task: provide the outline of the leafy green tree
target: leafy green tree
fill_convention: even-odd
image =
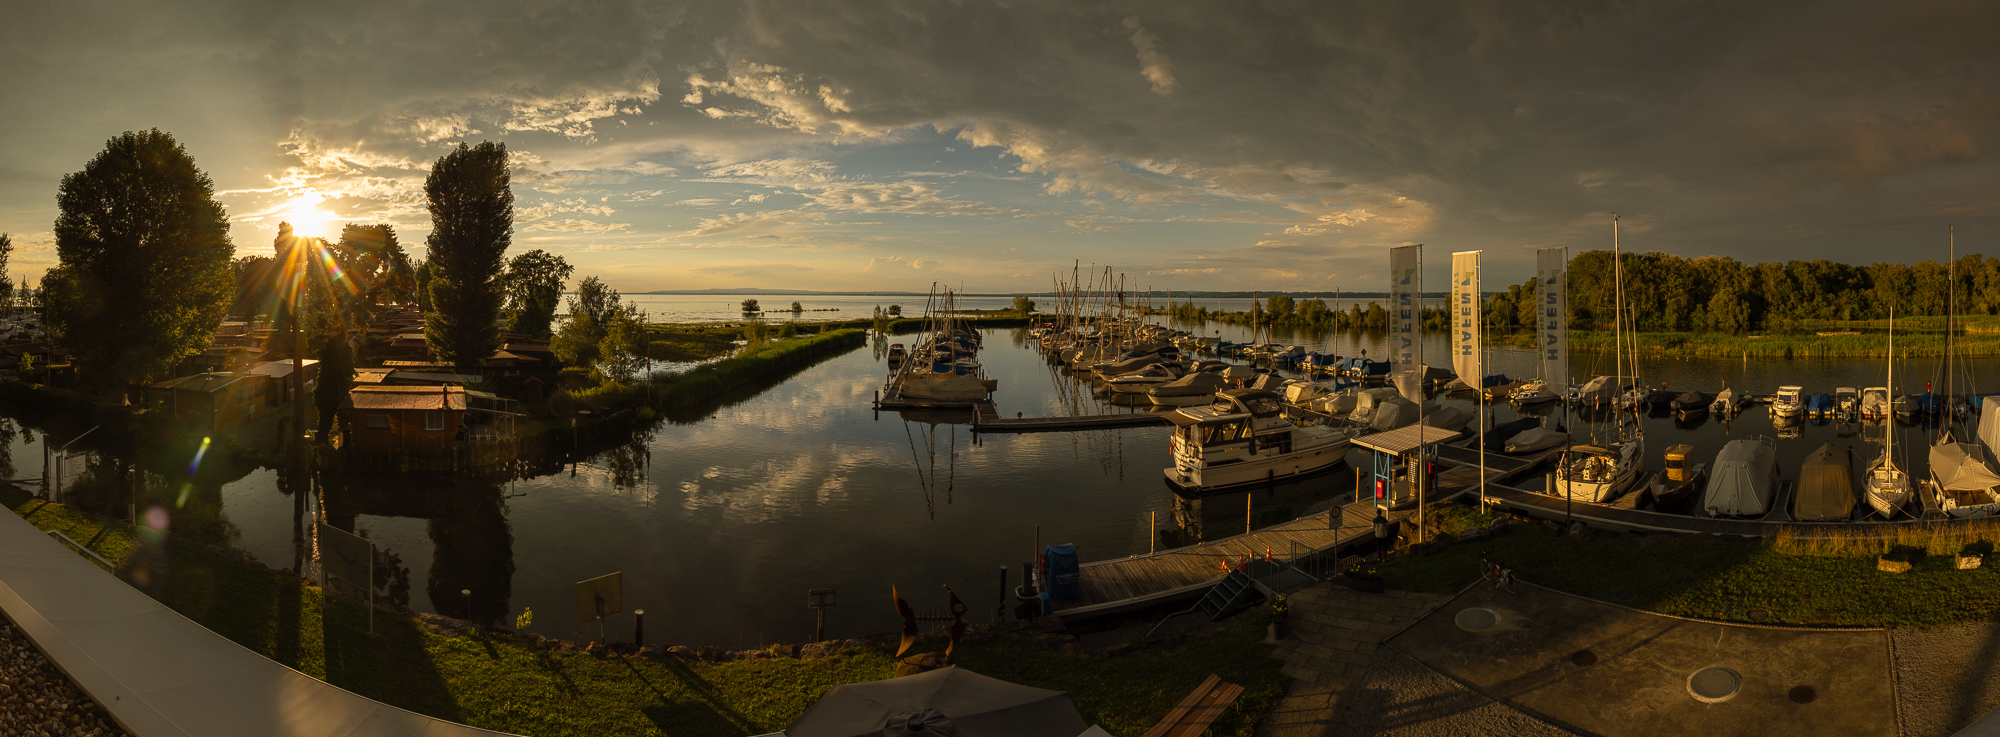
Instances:
[[[599,367],[604,374],[619,382],[630,382],[646,364],[645,352],[648,341],[646,324],[647,314],[634,303],[628,301],[621,307],[614,307],[604,322],[603,337],[598,345]]]
[[[1011,311],[1025,317],[1035,309],[1035,302],[1027,297],[1022,295],[1016,295],[1012,297]]]
[[[391,225],[383,224],[367,225],[349,224],[342,229],[338,252],[347,256],[346,262],[361,290],[361,304],[407,303],[413,300],[416,287],[412,267]]]
[[[9,259],[14,249],[10,236],[5,233],[0,233],[0,310],[11,310],[14,305],[14,292],[12,282],[7,269]]]
[[[741,304],[742,312],[747,313],[755,313],[760,311],[759,300],[752,298],[743,300]]]
[[[1268,299],[1265,306],[1266,311],[1274,318],[1282,319],[1293,314],[1295,307],[1295,302],[1293,298],[1284,294],[1277,294]]]
[[[412,267],[412,280],[415,286],[415,300],[420,311],[427,316],[433,309],[429,289],[432,273],[430,260],[426,259],[415,263]]]
[[[594,276],[588,276],[579,282],[576,293],[567,299],[570,318],[556,333],[551,343],[551,350],[559,360],[573,366],[587,367],[596,365],[602,357],[600,346],[621,309],[619,293]]]
[[[317,355],[319,360],[317,383],[314,389],[314,399],[318,414],[319,431],[323,436],[330,431],[341,406],[347,397],[355,376],[353,350],[346,335],[338,335],[326,340]]]
[[[888,309],[888,314],[893,317],[900,317],[902,314],[902,309],[900,305],[896,304],[891,304]]]
[[[797,301],[793,301],[789,310],[793,313],[800,313],[804,311],[801,303]]]
[[[560,256],[537,249],[515,256],[509,263],[504,281],[507,298],[507,309],[511,317],[510,328],[516,332],[537,337],[550,336],[554,316],[560,302],[563,289],[575,269]]]
[[[513,200],[505,144],[485,142],[476,147],[461,146],[437,160],[424,185],[433,227],[427,243],[432,274],[429,285],[432,308],[425,325],[426,341],[441,361],[467,370],[479,366],[500,347],[502,338],[498,323],[504,295],[501,286],[504,254],[511,243]]]
[[[68,348],[98,381],[111,385],[133,384],[166,375],[176,363],[204,348],[234,300],[233,250],[226,211],[213,197],[213,183],[172,136],[157,129],[118,135],[80,171],[63,177],[54,229],[60,264],[42,278],[51,338]]]

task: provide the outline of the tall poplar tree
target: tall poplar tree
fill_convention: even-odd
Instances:
[[[501,346],[500,314],[503,301],[503,257],[511,241],[514,196],[511,191],[505,144],[485,142],[475,147],[461,146],[437,160],[426,182],[425,189],[433,225],[428,244],[430,310],[425,329],[427,343],[440,360],[465,370],[477,367]]]
[[[80,171],[63,177],[58,193],[58,216],[53,227],[60,264],[43,277],[42,290],[50,334],[59,344],[68,347],[90,377],[104,385],[127,385],[165,376],[177,362],[204,349],[235,298],[233,250],[225,208],[213,198],[213,183],[171,135],[156,129],[117,136]]]

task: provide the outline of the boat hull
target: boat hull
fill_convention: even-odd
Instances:
[[[1311,449],[1283,455],[1255,458],[1213,467],[1183,469],[1177,459],[1176,466],[1163,469],[1164,480],[1175,492],[1190,495],[1213,494],[1299,479],[1331,471],[1343,462],[1350,442],[1344,440]]]

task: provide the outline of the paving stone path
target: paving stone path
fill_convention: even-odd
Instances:
[[[1258,734],[1262,737],[1317,737],[1330,734],[1343,700],[1349,698],[1351,689],[1363,681],[1378,646],[1391,635],[1452,598],[1448,595],[1405,592],[1363,593],[1332,584],[1318,584],[1296,591],[1287,596],[1289,633],[1272,654],[1286,662],[1281,672],[1295,679],[1289,691],[1267,717]]]

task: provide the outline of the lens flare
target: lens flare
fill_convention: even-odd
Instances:
[[[168,510],[160,506],[152,506],[145,513],[145,524],[148,529],[163,532],[168,528],[170,517]]]
[[[204,437],[200,446],[197,452],[189,466],[187,472],[189,476],[194,476],[197,472],[204,456],[212,441],[211,437]]]

